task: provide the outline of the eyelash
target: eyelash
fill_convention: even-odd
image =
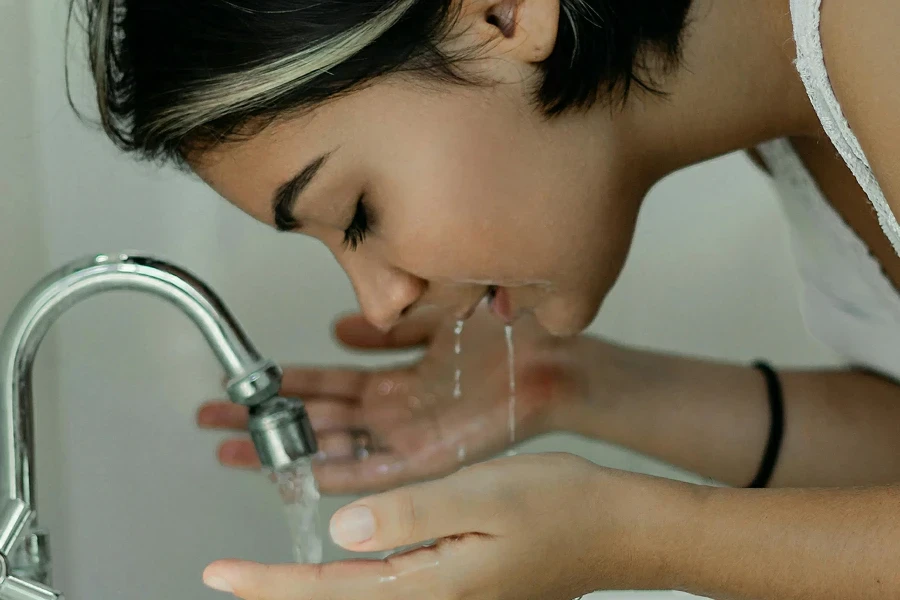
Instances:
[[[355,251],[371,231],[371,217],[364,201],[364,195],[358,199],[354,215],[350,224],[344,231],[344,246],[351,251]]]

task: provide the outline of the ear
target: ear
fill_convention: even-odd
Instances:
[[[467,0],[463,12],[472,27],[472,31],[482,42],[487,42],[492,54],[503,54],[526,63],[541,63],[549,57],[555,47],[560,15],[560,0]]]

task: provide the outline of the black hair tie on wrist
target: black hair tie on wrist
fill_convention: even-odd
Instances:
[[[781,384],[777,374],[766,362],[758,361],[752,365],[763,374],[766,384],[771,416],[771,420],[769,436],[760,467],[756,476],[746,488],[765,488],[769,484],[779,457],[783,439],[784,429],[784,415],[783,396]]]

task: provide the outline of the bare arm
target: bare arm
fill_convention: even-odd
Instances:
[[[585,338],[581,351],[589,365],[588,397],[563,414],[559,428],[622,445],[730,485],[747,485],[758,470],[769,431],[770,417],[764,379],[756,369],[611,346],[595,338]],[[900,481],[900,385],[873,374],[856,371],[797,371],[779,373],[783,385],[785,405],[785,437],[771,486],[785,487],[875,485]]]
[[[900,485],[867,488],[754,490],[709,489],[691,519],[675,519],[666,537],[671,545],[667,554],[678,587],[704,595],[741,600],[827,598],[854,600],[900,597]],[[863,372],[836,372],[792,372],[783,374],[787,416],[785,445],[774,483],[783,486],[848,486],[900,482],[900,389],[894,383]],[[665,404],[666,393],[655,400],[646,400],[615,426],[619,441],[734,484],[746,483],[757,463],[768,424],[761,382],[744,369],[647,356],[644,363],[667,365],[662,376],[676,386],[674,407]],[[896,35],[900,19],[900,4],[892,0],[823,3],[822,35],[829,75],[837,95],[895,215],[900,215],[900,72],[900,38]],[[628,431],[625,418],[634,421],[653,409],[675,418],[673,424]],[[742,450],[756,443],[757,459]],[[698,412],[706,413],[699,424],[690,427]]]
[[[900,486],[867,489],[741,490],[715,487],[700,493],[689,518],[670,519],[668,528],[664,531],[667,581],[658,582],[683,590],[724,600],[793,600],[804,599],[877,600],[900,597],[900,572],[897,568],[900,542]]]
[[[900,38],[897,34],[900,23],[900,4],[893,0],[859,0],[852,2],[822,2],[821,36],[826,65],[831,83],[845,116],[858,139],[894,215],[900,217],[900,111],[897,106],[900,95]]]

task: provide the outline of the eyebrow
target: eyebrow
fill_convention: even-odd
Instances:
[[[279,231],[291,231],[300,228],[301,224],[294,214],[295,203],[304,190],[308,187],[315,176],[325,164],[332,153],[330,152],[315,159],[308,164],[292,178],[280,186],[275,192],[272,198],[272,204],[275,226]]]

